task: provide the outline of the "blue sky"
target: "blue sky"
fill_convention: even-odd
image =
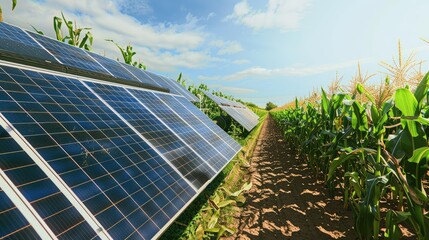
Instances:
[[[188,81],[195,84],[204,83],[215,89],[262,106],[269,101],[280,105],[292,100],[297,96],[306,97],[312,90],[329,85],[338,72],[345,85],[357,71],[357,62],[361,64],[362,71],[378,74],[371,79],[376,82],[384,78],[383,68],[379,66],[380,61],[392,62],[392,57],[397,54],[397,40],[401,40],[403,51],[406,56],[413,50],[419,60],[429,59],[429,45],[420,39],[429,39],[429,23],[426,19],[429,2],[421,0],[402,1],[398,0],[361,1],[307,0],[185,0],[177,1],[155,0],[101,0],[83,1],[49,0],[19,0],[15,12],[10,12],[10,1],[2,1],[6,22],[30,29],[32,25],[53,37],[52,17],[63,11],[68,18],[76,20],[80,27],[91,27],[95,39],[94,51],[112,58],[121,56],[115,47],[103,39],[112,39],[122,45],[131,43],[137,52],[137,59],[141,59],[154,72],[176,78],[181,71]],[[425,63],[422,71],[427,70]]]

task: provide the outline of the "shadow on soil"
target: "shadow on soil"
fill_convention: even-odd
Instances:
[[[239,223],[237,234],[227,239],[311,239],[355,239],[356,237],[353,227],[352,211],[344,210],[342,201],[339,197],[331,198],[328,194],[322,182],[318,181],[307,166],[282,139],[284,138],[272,119],[268,117],[264,125],[253,156],[251,170],[253,186],[247,196],[247,204],[238,219]]]

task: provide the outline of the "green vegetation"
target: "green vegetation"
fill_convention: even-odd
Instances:
[[[146,70],[147,68],[148,67],[141,62],[139,61],[133,61],[133,58],[136,53],[137,52],[133,51],[133,48],[129,43],[126,47],[126,48],[121,47],[121,46],[112,40],[108,39],[105,40],[114,43],[120,51],[123,57],[124,62],[135,67]],[[118,60],[119,62],[119,59]]]
[[[61,11],[61,17],[55,16],[53,18],[53,22],[55,34],[58,41],[64,42],[77,47],[82,48],[86,50],[91,51],[93,42],[93,35],[88,31],[92,28],[77,28],[77,23],[73,24],[73,21],[68,21],[65,17]],[[69,35],[64,35],[62,30],[63,22],[67,28],[67,34]],[[45,34],[41,31],[37,30],[36,28],[32,26],[35,31],[43,36]],[[81,40],[81,34],[86,31],[84,36]]]
[[[199,103],[194,104],[203,111],[206,115],[217,123],[221,128],[242,145],[245,138],[248,136],[249,132],[246,130],[226,113],[218,107],[218,105],[204,94],[203,91],[211,92],[214,95],[245,104],[253,111],[260,116],[266,115],[266,110],[258,108],[255,104],[251,103],[247,103],[233,97],[225,94],[219,91],[210,91],[207,85],[203,84],[197,85],[199,86],[191,85],[187,86],[186,80],[182,77],[182,73],[180,73],[177,82],[184,86],[189,91],[200,99]]]
[[[266,106],[265,110],[269,111],[275,108],[277,108],[277,105],[271,102],[268,102],[266,105]]]
[[[289,144],[296,148],[314,172],[325,179],[328,190],[333,194],[339,190],[343,195],[345,207],[351,208],[354,214],[355,228],[360,239],[399,239],[402,235],[401,226],[406,226],[420,239],[429,239],[429,216],[427,212],[428,197],[425,190],[428,184],[425,180],[429,166],[429,149],[428,145],[429,125],[429,108],[428,87],[429,75],[428,73],[412,91],[408,86],[398,88],[386,97],[382,94],[376,96],[366,89],[361,82],[357,82],[353,94],[337,93],[330,96],[323,90],[318,103],[309,103],[303,108],[296,99],[294,108],[271,113],[284,132],[285,137]],[[388,89],[391,83],[387,77],[382,89]],[[382,96],[385,100],[379,101]]]
[[[3,22],[3,13],[1,5],[0,6],[0,22]],[[12,0],[12,10],[14,10],[17,4],[17,0]]]
[[[262,124],[267,114],[266,110],[259,123],[242,142],[244,143],[242,150],[221,172],[179,217],[166,232],[162,235],[161,239],[206,239],[217,238],[235,233],[234,224],[234,216],[239,213],[246,200],[243,193],[252,187],[248,175],[249,160],[252,155],[257,140],[262,127]]]

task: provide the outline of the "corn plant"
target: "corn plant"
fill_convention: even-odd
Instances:
[[[202,213],[201,217],[200,222],[196,230],[194,238],[199,239],[210,238],[214,235],[218,239],[225,235],[226,233],[231,234],[235,233],[235,229],[230,228],[221,222],[222,215],[224,215],[228,208],[237,205],[243,205],[246,199],[243,195],[243,193],[251,189],[252,185],[251,183],[245,183],[240,189],[234,192],[230,192],[227,188],[221,187],[220,186],[219,191],[216,191],[213,197],[209,199],[209,203],[206,207],[202,209]]]
[[[353,94],[343,93],[333,94],[329,97],[322,89],[320,104],[309,104],[302,108],[296,99],[295,108],[271,113],[283,132],[287,141],[293,146],[297,148],[300,155],[316,173],[324,175],[328,189],[333,195],[338,186],[342,193],[345,206],[353,211],[356,231],[360,239],[399,239],[402,235],[399,224],[408,224],[419,239],[429,239],[429,216],[426,210],[428,199],[425,189],[425,181],[429,167],[429,107],[427,98],[429,74],[427,74],[413,92],[408,87],[396,89],[390,98],[381,103],[360,83],[356,84]],[[382,213],[380,204],[385,201],[389,201],[391,207]],[[385,230],[381,231],[383,225]]]
[[[61,17],[55,16],[53,18],[53,25],[55,33],[56,39],[59,41],[64,42],[77,47],[82,48],[86,50],[91,51],[93,42],[93,35],[88,31],[92,28],[77,28],[76,21],[73,25],[73,21],[68,21],[65,17],[61,11]],[[62,25],[65,24],[67,29],[67,35],[63,35]],[[39,34],[44,35],[44,33],[32,26],[35,31]],[[80,34],[83,34],[83,31],[87,31],[86,32],[82,39]]]
[[[147,68],[147,66],[142,63],[143,62],[137,61],[133,61],[133,57],[136,53],[137,52],[133,51],[133,47],[129,44],[124,48],[112,40],[111,39],[107,39],[105,40],[114,43],[116,46],[120,51],[122,55],[123,59],[125,63],[133,66],[138,68],[146,70]]]
[[[12,0],[12,11],[14,10],[17,4],[17,0]],[[3,14],[2,9],[0,4],[0,22],[3,22]]]

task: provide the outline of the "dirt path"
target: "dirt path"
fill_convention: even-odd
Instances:
[[[338,239],[355,239],[356,236],[352,228],[353,224],[351,212],[344,210],[341,200],[330,198],[322,182],[318,182],[311,171],[303,161],[297,157],[284,141],[280,131],[272,118],[268,117],[265,122],[254,153],[250,170],[253,186],[247,196],[247,203],[238,219],[239,223],[237,233],[228,239]]]

